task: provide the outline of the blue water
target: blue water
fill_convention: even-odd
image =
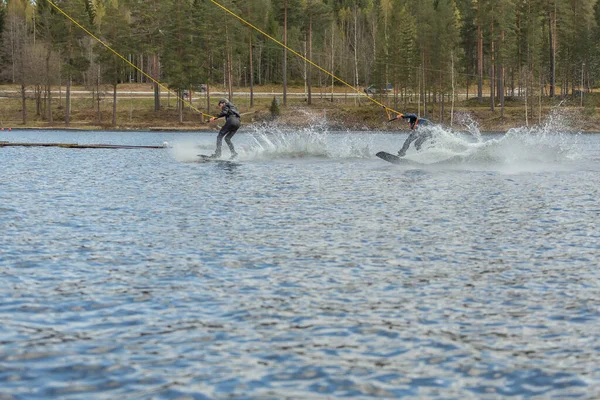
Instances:
[[[196,154],[213,152],[216,133],[3,131],[0,141],[168,145],[165,149],[88,150],[14,147],[0,149],[0,399],[63,399],[382,398],[496,399],[501,398],[600,398],[600,135],[565,134],[549,128],[515,130],[503,135],[436,133],[436,142],[406,156],[415,163],[405,166],[391,165],[373,156],[378,150],[397,151],[406,134],[328,132],[319,127],[297,131],[265,126],[244,131],[233,138],[241,158],[235,163],[194,163]]]

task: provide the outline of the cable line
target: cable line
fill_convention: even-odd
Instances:
[[[209,0],[214,4],[243,23],[249,26],[281,46],[302,59],[323,72],[360,94],[364,95],[371,101],[384,108],[389,119],[390,119],[390,111],[400,115],[401,113],[386,106],[382,103],[369,96],[332,73],[326,70],[309,59],[286,45],[277,39],[271,36],[251,23],[247,21],[230,10],[216,1],[214,0]]]
[[[168,92],[173,94],[184,103],[186,104],[195,111],[201,114],[202,116],[213,117],[212,115],[207,114],[203,113],[198,109],[190,102],[180,97],[174,92],[164,85],[139,68],[116,51],[103,41],[97,37],[54,3],[52,0],[47,0],[50,5],[51,5],[59,12],[81,29],[102,45],[124,61],[126,63],[141,73],[150,80]]]

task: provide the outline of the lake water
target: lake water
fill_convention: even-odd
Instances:
[[[529,398],[600,398],[600,134],[563,134],[550,127],[514,130],[505,135],[456,134],[436,129],[434,143],[406,155],[416,163],[405,166],[391,165],[373,156],[380,150],[396,152],[406,137],[405,133],[330,132],[318,127],[297,131],[265,126],[243,131],[234,138],[241,159],[234,163],[194,163],[197,154],[213,152],[216,133],[11,131],[0,132],[0,141],[170,145],[165,149],[84,150],[35,147],[0,147],[0,399],[60,399],[385,398],[496,399],[500,397]]]

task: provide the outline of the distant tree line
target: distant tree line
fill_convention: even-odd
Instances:
[[[426,114],[430,104],[444,105],[459,87],[462,93],[503,112],[505,96],[518,96],[533,104],[536,98],[571,96],[598,86],[600,82],[600,0],[219,0],[215,1],[360,90],[372,86],[374,96],[387,96],[390,106],[399,107],[416,100]],[[208,0],[54,0],[58,7],[136,66],[183,97],[184,91],[196,91],[218,85],[233,95],[233,87],[261,85],[282,85],[283,105],[287,104],[287,84],[304,85],[308,104],[313,102],[313,86],[334,89],[339,83],[247,25],[243,24]],[[115,99],[117,84],[126,82],[151,83],[150,79],[104,47],[54,8],[47,0],[0,0],[0,82],[17,84],[22,94],[24,123],[27,119],[26,98],[35,97],[36,112],[49,122],[53,120],[52,86],[65,87],[65,122],[69,125],[71,85],[83,85],[100,97],[100,85],[112,85]],[[160,87],[155,84],[155,110],[160,108]]]

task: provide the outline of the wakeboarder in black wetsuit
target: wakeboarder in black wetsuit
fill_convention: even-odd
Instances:
[[[395,119],[407,119],[410,125],[411,132],[401,148],[398,153],[398,157],[403,157],[408,149],[411,143],[415,140],[415,149],[420,150],[421,146],[425,140],[431,138],[431,132],[427,131],[428,130],[422,131],[417,128],[427,126],[432,123],[428,120],[423,118],[419,118],[414,114],[399,114]]]
[[[241,125],[241,116],[235,106],[226,99],[221,99],[218,104],[222,112],[217,115],[218,116],[210,118],[210,122],[222,117],[225,117],[226,121],[225,125],[221,129],[218,135],[215,153],[210,158],[219,158],[221,154],[222,141],[224,137],[231,153],[231,160],[237,157],[231,138],[234,136]]]

